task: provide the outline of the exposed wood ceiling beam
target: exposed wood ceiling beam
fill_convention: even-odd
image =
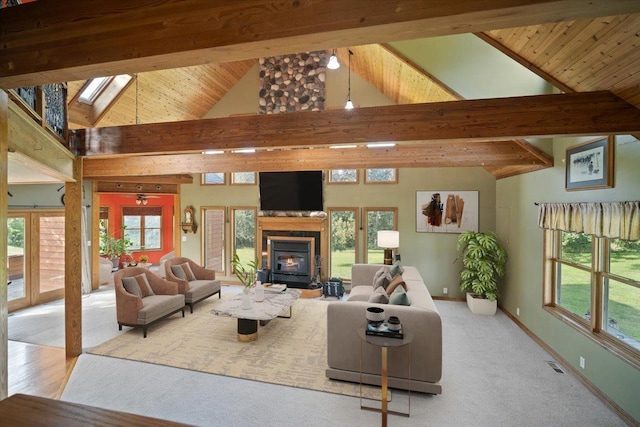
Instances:
[[[414,144],[398,145],[392,148],[378,148],[372,149],[361,146],[356,148],[342,149],[325,148],[260,151],[251,154],[227,153],[214,155],[200,154],[182,154],[120,157],[121,158],[90,157],[84,159],[84,179],[104,179],[115,173],[121,174],[126,171],[130,171],[131,175],[137,174],[231,172],[256,171],[305,170],[394,167],[398,168],[423,167],[452,167],[520,165],[524,166],[539,165],[541,169],[544,163],[540,159],[509,141],[491,142],[453,142],[444,143]]]
[[[469,2],[455,1],[434,3],[421,0],[399,2],[360,0],[341,1],[317,0],[279,2],[251,0],[216,2],[189,0],[178,2],[159,2],[152,0],[140,0],[133,3],[107,2],[100,0],[37,2],[0,10],[0,36],[3,41],[0,49],[0,88],[11,88],[55,82],[81,80],[100,75],[112,75],[217,62],[226,62],[296,52],[460,33],[476,32],[542,23],[640,12],[640,3],[634,0],[541,0]]]
[[[140,182],[141,181],[133,182],[132,177],[122,177],[125,179],[121,182],[103,181],[98,181],[95,191],[102,193],[128,193],[151,194],[178,194],[178,184],[159,184]]]
[[[104,182],[119,183],[150,184],[155,184],[161,186],[164,184],[189,184],[193,183],[193,177],[189,174],[170,174],[166,175],[132,176],[113,175],[100,180]]]
[[[165,154],[177,152],[200,152],[213,149],[232,150],[242,148],[291,148],[387,141],[400,142],[404,141],[499,140],[566,135],[574,136],[634,133],[640,131],[640,110],[607,91],[596,92],[471,100],[361,108],[350,110],[335,110],[268,115],[259,115],[79,130],[72,135],[70,144],[80,155]]]

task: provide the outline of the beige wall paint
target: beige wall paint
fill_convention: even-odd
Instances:
[[[442,290],[446,286],[449,290],[449,296],[459,296],[458,283],[459,262],[454,263],[457,257],[456,246],[457,234],[429,233],[416,233],[416,192],[436,190],[479,190],[480,222],[480,230],[495,230],[495,179],[482,168],[417,168],[399,170],[399,184],[364,184],[363,171],[360,171],[360,183],[356,185],[324,185],[325,209],[332,207],[396,207],[398,211],[398,228],[400,232],[400,250],[403,264],[416,266],[421,272],[432,295],[443,295]],[[259,207],[258,186],[212,185],[205,186],[197,184],[182,185],[182,205],[194,205],[199,213],[202,206],[246,206]],[[182,255],[201,260],[201,228],[197,234],[183,234],[188,240],[182,243]],[[359,239],[360,251],[358,255],[360,263],[364,258],[364,232]],[[226,251],[230,254],[230,223],[226,227],[227,242]],[[202,222],[200,212],[198,218]],[[196,175],[195,180],[201,179]]]
[[[243,77],[203,118],[213,118],[226,117],[239,114],[257,114],[258,109],[259,75],[259,67],[256,63]],[[326,109],[332,109],[343,108],[347,99],[348,83],[348,69],[345,63],[337,70],[327,70],[326,77]],[[352,72],[351,77],[351,97],[355,107],[362,107],[392,105],[393,101],[379,92],[372,86]]]
[[[546,312],[542,308],[542,252],[543,232],[537,225],[537,208],[533,202],[594,202],[636,200],[640,199],[640,141],[618,144],[616,151],[615,178],[615,188],[599,190],[566,192],[564,188],[564,157],[567,148],[591,138],[558,138],[554,143],[555,167],[545,170],[497,181],[497,197],[496,220],[500,236],[506,243],[509,255],[507,274],[502,292],[501,306],[515,316],[516,308],[520,309],[519,320],[579,371],[590,381],[636,419],[640,421],[640,407],[636,404],[640,394],[640,372]],[[579,369],[579,356],[586,358],[586,370]]]

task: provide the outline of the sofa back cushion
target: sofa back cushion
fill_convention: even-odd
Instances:
[[[374,277],[376,273],[382,268],[389,268],[388,266],[384,267],[379,264],[363,264],[352,264],[352,274],[351,279],[352,287],[357,286],[363,285],[372,286]]]

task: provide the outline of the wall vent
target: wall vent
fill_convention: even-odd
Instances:
[[[559,366],[556,362],[552,361],[547,361],[547,363],[552,369],[558,373],[564,374],[565,373]]]

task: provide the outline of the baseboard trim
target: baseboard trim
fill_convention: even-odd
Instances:
[[[452,297],[436,296],[432,296],[433,301],[434,300],[449,301],[457,301],[455,302],[461,301],[465,301],[465,298],[461,297]]]
[[[539,345],[553,356],[563,367],[571,372],[586,388],[606,405],[613,410],[616,414],[622,418],[625,423],[632,427],[639,425],[637,421],[601,391],[592,383],[559,354],[543,341],[523,324],[513,315],[502,307],[498,308],[531,338]]]

